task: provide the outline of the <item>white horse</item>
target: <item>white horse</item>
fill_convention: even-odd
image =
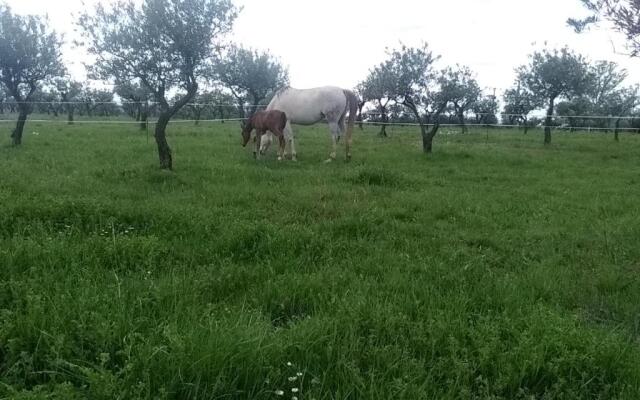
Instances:
[[[351,158],[352,134],[358,106],[358,98],[352,91],[332,86],[326,86],[310,89],[303,89],[285,88],[278,91],[267,107],[267,110],[279,110],[284,112],[288,119],[284,132],[285,138],[289,144],[289,148],[292,160],[296,160],[295,142],[291,124],[306,125],[313,125],[324,120],[328,123],[332,136],[332,150],[328,161],[336,160],[337,145],[342,135],[346,133],[346,158],[348,162]],[[261,151],[266,151],[273,139],[272,135],[264,135],[261,142]],[[349,113],[347,126],[345,130],[345,121]]]

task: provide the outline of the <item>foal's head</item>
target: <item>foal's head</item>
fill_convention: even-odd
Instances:
[[[243,147],[246,147],[247,143],[250,141],[251,133],[253,129],[253,127],[251,119],[243,121],[242,130],[242,143]]]

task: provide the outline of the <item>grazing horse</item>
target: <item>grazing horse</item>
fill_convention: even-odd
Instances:
[[[290,152],[292,160],[296,160],[295,142],[291,124],[306,125],[313,125],[324,120],[328,123],[332,136],[332,149],[328,162],[336,159],[337,144],[343,134],[346,134],[346,161],[351,159],[352,134],[358,107],[358,98],[352,91],[331,86],[308,89],[296,89],[288,87],[278,91],[267,107],[267,110],[280,110],[286,113],[288,120],[284,131],[286,140],[290,143]],[[263,142],[260,147],[262,151],[266,150],[270,144],[272,137],[264,136]],[[345,121],[349,113],[348,124],[345,130]]]
[[[260,146],[262,136],[268,131],[270,132],[279,138],[280,146],[278,160],[282,160],[284,154],[286,142],[284,136],[284,130],[287,123],[287,117],[284,112],[277,110],[270,110],[266,111],[257,111],[244,125],[242,130],[243,144],[245,148],[251,137],[251,133],[255,128],[256,132],[256,147],[254,151],[254,157],[257,158],[259,150],[260,155],[264,155],[264,151]]]

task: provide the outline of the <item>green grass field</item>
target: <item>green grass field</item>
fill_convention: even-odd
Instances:
[[[623,135],[619,144],[609,135],[556,133],[553,146],[543,149],[541,132],[489,131],[437,136],[434,155],[425,157],[415,128],[394,128],[390,139],[377,138],[374,128],[356,132],[352,163],[323,164],[331,142],[325,127],[298,130],[299,163],[276,162],[273,148],[266,160],[254,162],[248,149],[241,148],[238,124],[172,125],[169,139],[174,151],[175,173],[159,171],[154,143],[132,125],[28,124],[23,148],[8,147],[10,126],[1,124],[0,176],[0,399],[547,399],[640,399],[640,135]]]

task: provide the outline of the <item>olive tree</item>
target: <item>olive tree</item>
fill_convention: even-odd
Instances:
[[[619,142],[619,132],[622,116],[629,114],[639,105],[639,91],[640,89],[638,85],[634,85],[620,89],[608,96],[603,107],[607,114],[614,116],[614,139]]]
[[[60,77],[55,79],[53,83],[61,103],[61,107],[67,114],[67,120],[69,125],[74,124],[74,115],[81,100],[81,95],[83,91],[83,85],[80,83],[67,76],[65,77]]]
[[[117,95],[124,100],[123,105],[124,110],[137,122],[140,122],[140,130],[146,130],[148,126],[149,103],[153,101],[153,94],[143,85],[136,81],[125,81],[117,80],[114,88]]]
[[[567,22],[578,32],[584,31],[587,27],[604,19],[613,24],[614,29],[623,34],[627,41],[627,47],[632,57],[636,57],[640,55],[640,17],[640,1],[636,0],[580,0],[591,13],[588,17],[580,19],[574,18],[569,18]]]
[[[491,125],[496,125],[498,122],[497,115],[499,106],[497,98],[495,95],[488,95],[486,96],[480,96],[478,100],[472,105],[471,110],[475,116],[475,120],[476,124]]]
[[[61,61],[61,37],[47,26],[47,20],[38,16],[23,16],[14,14],[8,6],[0,3],[0,80],[9,95],[15,100],[19,114],[16,126],[11,135],[14,145],[21,145],[23,132],[28,116],[33,110],[32,101],[41,85],[57,76],[64,75],[64,68]]]
[[[540,101],[547,105],[547,110],[545,122],[545,133],[544,141],[545,145],[551,144],[551,128],[556,101],[562,98],[570,98],[581,95],[587,90],[590,80],[588,65],[584,58],[566,48],[558,50],[546,50],[535,52],[531,55],[529,64],[518,67],[518,80],[524,90],[528,91]]]
[[[466,133],[467,129],[465,123],[465,114],[478,100],[481,94],[481,89],[472,72],[468,67],[462,66],[456,66],[455,68],[449,67],[444,70],[442,74],[442,90],[449,93],[451,103],[453,107],[453,111],[459,122],[462,128],[462,133]]]
[[[166,139],[166,128],[173,116],[192,100],[198,89],[198,78],[209,70],[223,35],[230,31],[238,11],[230,0],[118,0],[108,7],[100,4],[96,6],[95,13],[83,13],[78,22],[88,43],[88,51],[97,57],[95,64],[91,67],[92,74],[105,80],[135,81],[151,92],[160,109],[155,134],[161,169],[173,169],[171,150]],[[173,104],[169,102],[169,94],[178,89],[183,93]]]
[[[396,96],[397,82],[397,77],[391,69],[392,66],[388,60],[374,67],[369,73],[366,79],[359,85],[360,87],[362,98],[375,104],[377,111],[380,115],[381,127],[380,136],[387,137],[386,129],[389,122],[389,107],[393,102]]]
[[[367,100],[364,95],[364,83],[360,82],[353,90],[356,95],[358,99],[358,112],[356,120],[359,124],[359,128],[362,130],[364,129],[364,124],[363,109],[367,102]]]
[[[241,118],[251,117],[268,96],[289,83],[288,71],[279,60],[268,52],[262,52],[233,45],[226,51],[216,69],[217,77],[221,84],[231,91],[238,104]],[[249,105],[249,113],[244,112]]]
[[[420,126],[423,144],[423,151],[431,154],[433,146],[433,140],[439,129],[440,124],[439,120],[442,113],[448,106],[453,94],[449,92],[446,84],[448,79],[444,71],[436,72],[434,63],[441,57],[434,55],[426,43],[419,47],[413,47],[401,46],[401,48],[390,51],[386,66],[395,84],[393,91],[396,101],[406,107],[411,113]]]
[[[506,121],[510,125],[518,124],[523,126],[525,135],[528,131],[529,125],[529,114],[540,106],[539,101],[533,94],[523,89],[521,83],[517,82],[515,86],[505,91],[503,99],[505,104],[504,106],[503,121]]]

